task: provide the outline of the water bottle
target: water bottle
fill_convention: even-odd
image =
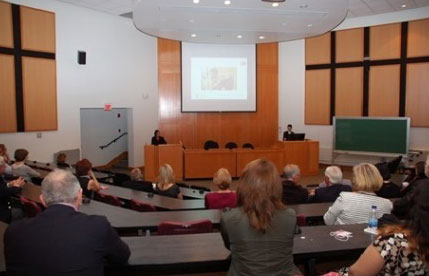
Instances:
[[[377,207],[374,205],[372,205],[371,210],[369,217],[368,226],[371,230],[377,230],[378,224],[377,211]]]

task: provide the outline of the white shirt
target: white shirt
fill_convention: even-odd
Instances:
[[[377,196],[373,193],[365,192],[341,192],[337,199],[324,215],[324,220],[326,225],[351,224],[368,223],[370,212],[373,205],[377,206],[377,218],[381,218],[385,214],[390,214],[393,207],[392,201]]]

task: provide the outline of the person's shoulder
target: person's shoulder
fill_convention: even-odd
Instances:
[[[105,227],[110,227],[110,224],[105,216],[95,215],[88,215],[80,212],[76,212],[75,215],[76,217],[84,223],[90,224],[94,226]]]
[[[286,208],[278,210],[278,212],[281,216],[288,217],[296,217],[296,211],[292,208],[286,207]]]
[[[228,221],[242,215],[242,213],[241,208],[224,208],[221,212],[221,217],[223,221]]]

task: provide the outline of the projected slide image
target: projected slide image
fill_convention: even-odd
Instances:
[[[196,57],[191,59],[191,99],[198,100],[246,100],[248,95],[247,90],[247,75],[248,71],[246,58],[234,58],[236,57],[226,58]]]
[[[214,90],[231,91],[235,91],[237,88],[237,72],[236,68],[232,67],[217,67],[211,68],[207,67],[206,69],[202,71],[201,82],[201,90]]]

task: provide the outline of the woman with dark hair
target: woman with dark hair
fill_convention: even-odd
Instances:
[[[82,194],[88,198],[92,198],[93,196],[93,192],[97,192],[101,190],[108,188],[105,186],[100,185],[92,170],[92,163],[87,159],[82,159],[75,164],[75,170],[77,178],[81,186],[83,192],[84,193]]]
[[[367,276],[376,275],[425,275],[429,261],[429,221],[427,218],[429,215],[429,185],[421,185],[416,190],[413,199],[412,207],[410,211],[410,219],[403,224],[393,225],[387,226],[379,230],[379,235],[374,242],[370,245],[356,262],[348,268],[344,268],[340,270],[340,275],[363,275]]]
[[[15,162],[12,166],[12,174],[16,176],[22,177],[26,182],[31,182],[33,177],[34,178],[38,178],[42,175],[39,175],[41,174],[33,169],[24,163],[28,160],[29,152],[25,149],[17,149],[14,154]]]
[[[237,194],[238,200],[236,208],[223,212],[221,218],[221,232],[225,245],[231,252],[232,258],[231,265],[228,272],[228,276],[239,275],[292,275],[301,274],[294,264],[292,252],[294,235],[296,224],[296,215],[294,210],[286,207],[282,202],[282,183],[276,168],[273,163],[262,159],[251,161],[244,169],[238,185]]]
[[[164,137],[160,136],[160,132],[157,128],[157,130],[155,130],[154,135],[151,140],[151,144],[154,145],[167,144],[166,139],[165,141]]]
[[[427,177],[425,173],[425,163],[424,161],[420,161],[415,164],[414,170],[412,174],[403,182],[403,188],[400,193],[401,198],[402,197],[408,194],[416,188],[415,185],[416,182],[423,179],[426,179]]]

